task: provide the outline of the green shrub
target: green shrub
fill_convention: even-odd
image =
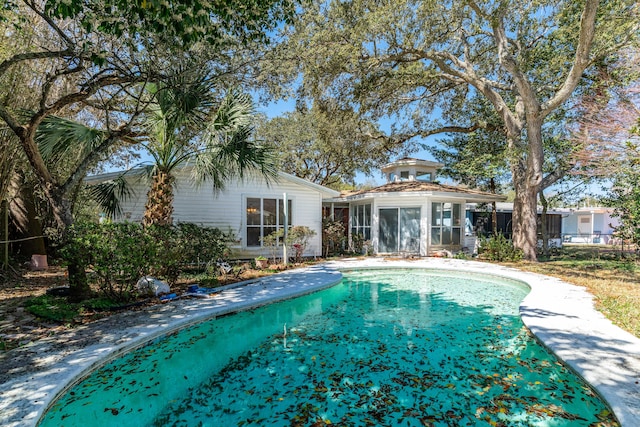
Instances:
[[[183,263],[188,264],[205,265],[208,263],[222,259],[227,259],[231,256],[230,244],[236,238],[231,231],[226,233],[217,228],[199,226],[199,225],[191,223],[180,223],[175,226],[178,232],[181,245],[184,251],[183,255],[184,259]]]
[[[519,261],[522,259],[523,255],[522,251],[514,247],[512,241],[508,239],[502,234],[498,233],[490,237],[481,239],[478,250],[479,257],[487,260],[503,262],[504,261]]]
[[[308,227],[304,226],[294,226],[289,229],[285,240],[285,244],[289,247],[293,249],[294,252],[295,262],[301,262],[302,258],[307,246],[309,241],[312,237],[316,235],[316,232]]]
[[[345,227],[342,221],[333,221],[329,218],[325,218],[323,221],[323,254],[326,256],[339,254],[342,252],[344,244],[346,240],[345,233]]]
[[[368,256],[373,253],[373,246],[371,240],[365,240],[363,234],[359,233],[354,233],[356,234],[352,234],[351,241],[351,251],[356,255],[363,255]]]
[[[80,259],[93,270],[93,278],[104,295],[119,301],[131,300],[135,295],[135,286],[139,278],[147,274],[150,270],[151,263],[155,256],[155,249],[151,238],[139,224],[126,223],[78,223],[72,227],[70,239],[62,250],[62,256],[68,263],[74,256]]]
[[[138,223],[101,223],[76,223],[69,232],[71,236],[61,253],[66,262],[74,258],[81,261],[93,270],[93,279],[105,296],[118,301],[128,301],[136,295],[135,285],[140,278],[146,275],[152,275],[174,285],[185,266],[202,263],[203,265],[227,257],[229,253],[229,242],[233,239],[230,235],[214,228],[201,227],[194,224],[184,224],[165,226],[152,226],[145,229]]]
[[[227,259],[230,255],[229,243],[234,240],[231,233],[225,233],[216,228],[204,227],[189,223],[180,223],[176,225],[154,226],[148,227],[147,231],[152,237],[155,244],[155,257],[152,267],[152,274],[167,281],[169,285],[175,284],[178,278],[186,266],[204,266],[222,259]]]
[[[179,231],[174,225],[153,225],[146,228],[146,231],[151,238],[154,254],[149,275],[165,280],[171,287],[175,284],[182,270],[184,263],[187,258],[183,240],[180,235]]]
[[[274,232],[273,232],[266,236],[261,239],[263,246],[269,248],[271,255],[273,264],[277,264],[277,258],[280,251],[284,234],[284,229],[280,229]]]

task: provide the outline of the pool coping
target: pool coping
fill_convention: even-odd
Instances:
[[[78,378],[107,360],[159,336],[202,320],[313,292],[332,286],[341,280],[341,270],[364,268],[423,268],[473,272],[521,280],[532,289],[519,306],[523,322],[539,340],[565,363],[592,385],[610,406],[623,427],[635,427],[640,425],[640,339],[614,325],[594,308],[593,297],[585,288],[567,283],[555,278],[488,263],[453,259],[427,258],[412,260],[395,260],[380,258],[365,258],[332,261],[305,268],[287,271],[274,275],[221,288],[211,299],[181,299],[154,306],[129,318],[125,312],[111,317],[108,323],[97,322],[78,328],[74,335],[101,335],[96,343],[80,348],[67,348],[63,339],[56,336],[10,351],[17,356],[28,351],[37,367],[34,372],[21,372],[0,386],[0,425],[11,427],[34,427],[53,400]]]

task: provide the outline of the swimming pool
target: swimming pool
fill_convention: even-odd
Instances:
[[[99,369],[69,391],[51,407],[39,425],[312,425],[316,423],[347,425],[493,425],[587,426],[599,422],[616,426],[609,411],[595,393],[529,337],[518,316],[518,304],[529,290],[519,283],[491,277],[420,270],[365,270],[346,273],[343,283],[322,292],[206,322],[158,340]]]

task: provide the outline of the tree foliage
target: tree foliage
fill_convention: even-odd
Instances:
[[[22,0],[4,2],[1,19],[16,39],[27,34],[32,39],[0,57],[0,80],[20,70],[33,85],[35,101],[31,110],[25,112],[9,98],[0,102],[0,118],[17,137],[29,164],[51,209],[51,214],[62,234],[73,223],[72,198],[74,191],[89,169],[112,153],[114,147],[134,134],[132,126],[145,107],[145,83],[164,79],[174,64],[188,58],[195,45],[213,61],[222,61],[232,55],[229,50],[254,40],[266,40],[269,32],[292,11],[289,1],[252,0],[232,1],[170,2],[155,0],[134,1],[104,0],[87,2],[67,1]],[[63,176],[57,176],[45,159],[35,139],[40,126],[51,116],[63,117],[70,114],[80,117],[84,124],[100,128],[106,136]],[[80,298],[89,291],[82,265],[70,263],[68,269],[73,298]]]
[[[47,1],[44,12],[48,17],[59,19],[71,19],[79,23],[80,27],[88,33],[99,32],[120,37],[129,34],[131,42],[147,43],[155,38],[160,43],[178,43],[184,45],[190,45],[197,42],[204,42],[212,48],[221,48],[230,40],[239,40],[244,43],[252,41],[267,42],[267,30],[273,29],[279,22],[290,19],[295,3],[289,0],[199,0],[193,1],[131,0],[106,0],[87,2],[60,0]]]
[[[483,127],[468,133],[453,133],[447,138],[438,139],[437,144],[428,148],[436,160],[445,165],[438,172],[443,175],[450,177],[465,185],[498,194],[509,179],[506,136],[499,119],[486,100],[481,97],[477,96],[472,98],[466,107],[467,113],[473,121],[486,123]]]
[[[536,259],[536,204],[539,189],[547,187],[567,172],[559,168],[545,174],[544,126],[549,117],[573,95],[594,63],[609,57],[638,37],[638,6],[635,1],[621,0],[600,3],[596,0],[540,2],[534,1],[503,1],[477,2],[397,0],[383,3],[366,0],[356,0],[347,2],[323,2],[310,5],[290,35],[288,48],[295,50],[303,77],[303,91],[316,96],[331,96],[374,120],[393,116],[398,124],[390,130],[400,140],[453,132],[471,132],[484,127],[484,123],[476,121],[462,108],[471,97],[480,95],[487,100],[501,121],[506,137],[509,164],[516,195],[514,203],[514,244],[523,251],[526,259]]]
[[[375,135],[381,135],[377,125],[360,117],[353,109],[341,107],[332,103],[319,101],[314,103],[311,108],[301,107],[280,117],[276,117],[266,121],[257,129],[259,138],[278,147],[280,170],[327,187],[339,188],[343,183],[353,183],[357,172],[368,174],[388,161],[391,154],[398,151],[397,145],[389,143],[388,139],[377,139]]]

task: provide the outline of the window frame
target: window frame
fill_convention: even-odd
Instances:
[[[431,201],[431,216],[429,226],[429,237],[431,246],[442,247],[461,246],[463,241],[463,218],[462,203],[450,201]],[[446,205],[450,205],[450,208],[447,209]],[[458,242],[454,242],[457,237]],[[449,216],[445,215],[448,211]],[[457,208],[457,217],[456,214],[456,206]],[[437,234],[438,238],[434,238]]]
[[[275,196],[270,197],[254,196],[244,196],[245,207],[244,212],[244,247],[251,249],[263,248],[264,246],[262,239],[273,232],[276,232],[284,228],[284,214],[283,210],[284,206],[284,198]],[[290,229],[293,223],[292,220],[293,202],[291,198],[287,198],[287,225]],[[275,202],[275,212],[272,212],[272,221],[266,221],[265,200],[269,203]],[[258,230],[258,244],[255,244],[253,236],[250,243],[250,229]],[[250,215],[255,215],[259,215],[259,223],[254,220],[250,220]],[[254,208],[256,200],[259,200],[259,206]],[[257,212],[249,212],[250,209],[257,209]],[[277,246],[281,246],[281,242],[278,242]],[[269,231],[265,236],[265,230]]]
[[[365,241],[371,240],[372,216],[372,204],[360,204],[352,206],[350,214],[350,223],[351,237],[360,233]]]

